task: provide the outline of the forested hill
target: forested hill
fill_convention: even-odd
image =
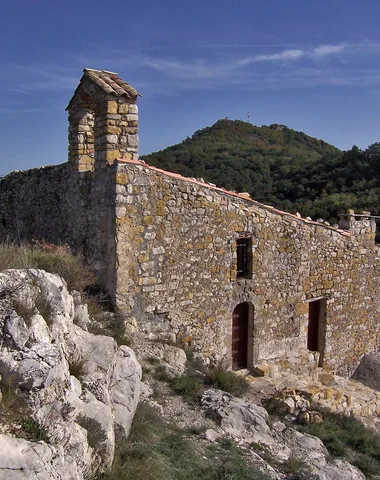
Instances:
[[[194,135],[181,143],[142,157],[149,164],[190,177],[200,177],[219,186],[240,192],[250,192],[252,199],[292,212],[298,211],[304,216],[310,216],[315,219],[320,217],[331,222],[336,222],[339,212],[349,208],[369,210],[375,215],[380,215],[380,143],[373,144],[363,151],[354,146],[350,151],[343,152],[323,141],[311,137],[302,132],[295,131],[283,125],[274,125],[258,127],[246,122],[234,120],[219,120],[214,125],[195,132]]]

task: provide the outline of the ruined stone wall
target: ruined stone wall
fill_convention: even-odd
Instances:
[[[66,243],[86,255],[90,263],[95,269],[104,287],[114,296],[115,287],[115,270],[114,266],[115,248],[114,219],[114,195],[115,185],[112,167],[103,170],[101,174],[97,172],[74,172],[69,164],[63,164],[24,171],[13,172],[0,180],[0,241],[22,241],[43,240],[57,244]]]
[[[273,359],[307,362],[311,355],[307,348],[309,301],[323,296],[326,300],[326,324],[324,366],[346,374],[365,351],[376,351],[378,347],[379,300],[376,295],[379,286],[378,249],[374,244],[374,235],[372,222],[357,222],[356,228],[364,230],[357,235],[352,235],[267,208],[255,202],[235,197],[212,188],[136,164],[120,163],[116,169],[116,227],[117,303],[147,331],[158,329],[171,331],[215,362],[223,358],[231,362],[231,342],[232,312],[237,304],[246,301],[253,305],[254,314],[249,343],[251,350],[250,363]],[[252,279],[236,279],[236,239],[252,235],[253,267]]]

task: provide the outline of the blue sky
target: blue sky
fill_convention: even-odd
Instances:
[[[248,110],[255,125],[282,123],[345,149],[355,144],[362,148],[380,139],[380,2],[376,0],[268,0],[261,2],[250,0],[172,0],[127,2],[119,0],[12,0],[1,4],[0,26],[0,173],[67,161],[67,117],[65,108],[85,67],[115,71],[144,96],[139,100],[140,116],[140,153],[145,154],[178,142],[200,129],[224,117],[247,120]]]

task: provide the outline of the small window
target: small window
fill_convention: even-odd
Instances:
[[[237,278],[252,278],[252,238],[241,238],[237,240]]]

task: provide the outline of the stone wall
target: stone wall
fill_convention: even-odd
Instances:
[[[313,355],[307,348],[309,301],[325,298],[326,312],[325,344],[323,366],[346,375],[355,366],[363,353],[378,350],[379,301],[376,295],[379,287],[379,248],[374,244],[375,224],[366,218],[360,221],[351,218],[351,233],[304,220],[197,182],[133,163],[119,163],[116,175],[116,227],[117,303],[146,330],[158,329],[175,332],[178,339],[189,343],[206,357],[215,362],[224,358],[231,362],[231,334],[233,309],[241,302],[251,302],[250,364],[270,359],[281,359],[286,362],[308,362]],[[252,279],[236,278],[236,239],[252,236]]]
[[[20,242],[38,240],[61,244],[65,243],[84,254],[96,272],[103,285],[112,296],[115,291],[115,274],[114,261],[115,253],[114,192],[115,188],[114,175],[111,168],[102,173],[73,171],[69,164],[13,172],[0,180],[0,241]]]
[[[279,361],[284,368],[318,363],[342,375],[349,375],[364,353],[377,353],[379,338],[379,247],[374,244],[375,225],[369,218],[350,216],[345,219],[349,232],[302,219],[212,186],[153,168],[136,161],[117,161],[112,165],[86,172],[74,171],[69,164],[13,173],[0,180],[0,240],[30,240],[35,238],[58,243],[66,243],[85,253],[117,306],[127,313],[130,321],[146,331],[170,331],[213,363],[224,360],[231,365],[232,315],[235,307],[244,301],[249,303],[248,367],[264,361]],[[322,358],[308,349],[309,325],[309,302],[323,299]],[[237,239],[252,238],[252,273],[249,278],[237,278]]]

